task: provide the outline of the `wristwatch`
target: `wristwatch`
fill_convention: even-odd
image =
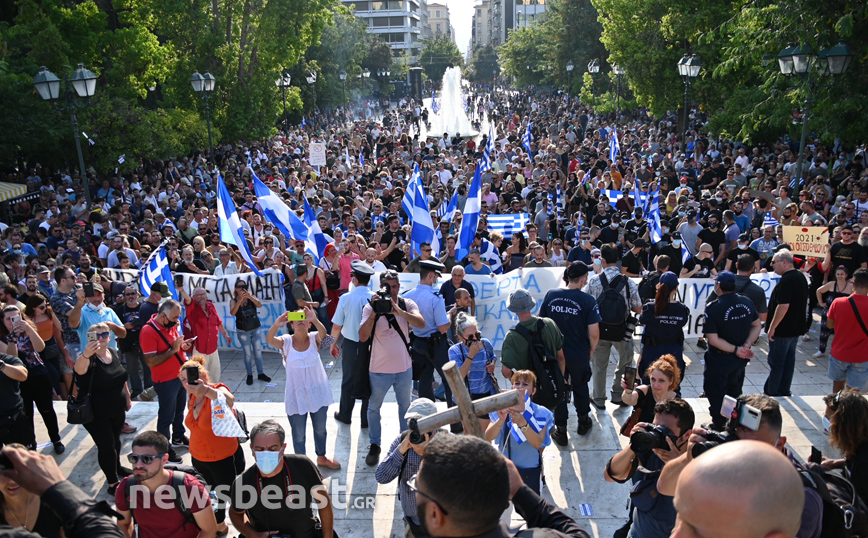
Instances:
[[[529,429],[529,425],[527,422],[525,425],[520,427],[520,431],[524,432],[528,430]]]

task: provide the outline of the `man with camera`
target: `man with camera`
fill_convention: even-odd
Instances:
[[[801,467],[793,452],[786,447],[787,438],[781,435],[783,420],[780,405],[774,398],[763,394],[752,394],[738,398],[731,410],[727,408],[721,409],[721,414],[729,410],[729,421],[727,430],[722,434],[708,431],[702,428],[695,428],[690,436],[686,452],[666,465],[660,475],[657,485],[658,491],[664,495],[675,495],[678,480],[687,465],[702,454],[720,444],[736,440],[749,440],[758,441],[772,447],[788,457],[798,471]],[[818,538],[822,532],[823,510],[823,502],[816,490],[810,487],[805,487],[805,501],[797,538]]]
[[[390,387],[394,390],[398,405],[400,429],[405,432],[408,423],[404,417],[410,404],[412,385],[412,362],[410,352],[410,328],[423,329],[425,323],[415,302],[398,296],[400,288],[399,276],[396,271],[389,270],[381,273],[380,280],[382,288],[363,309],[361,326],[359,330],[360,342],[370,342],[370,362],[369,373],[371,392],[367,411],[370,445],[366,461],[367,465],[374,466],[379,460],[381,437],[380,407]]]
[[[676,514],[672,496],[663,494],[657,487],[658,477],[667,464],[681,455],[685,449],[695,421],[694,411],[686,401],[679,399],[661,401],[654,407],[655,415],[654,424],[638,423],[631,432],[630,444],[610,459],[604,471],[605,479],[610,482],[624,483],[632,478],[633,486],[631,490],[632,522],[629,537],[634,538],[668,538],[675,524]]]

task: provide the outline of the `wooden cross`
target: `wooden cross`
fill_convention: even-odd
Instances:
[[[476,415],[485,414],[519,405],[521,400],[519,391],[514,389],[473,401],[458,367],[454,361],[450,361],[443,366],[442,371],[456,401],[456,406],[421,419],[417,423],[420,433],[427,433],[453,423],[462,422],[466,433],[484,439],[485,437],[478,419]]]

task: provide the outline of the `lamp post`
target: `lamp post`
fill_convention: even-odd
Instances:
[[[568,97],[571,93],[571,88],[572,90],[571,82],[572,72],[574,68],[574,64],[571,60],[567,62],[566,66],[566,70],[568,74]]]
[[[342,87],[343,101],[345,105],[346,103],[346,85],[347,73],[344,69],[339,72],[339,77],[342,82]]]
[[[688,109],[689,89],[692,82],[698,75],[701,69],[701,63],[699,59],[695,54],[691,55],[685,54],[677,64],[678,70],[684,81],[685,89],[684,121],[682,139],[682,151],[686,151],[686,136],[688,129]]]
[[[216,83],[216,78],[207,71],[203,76],[195,70],[190,79],[191,84],[195,92],[200,93],[205,102],[207,123],[209,142],[209,158],[213,161],[213,148],[210,118],[209,98],[215,87]]]
[[[600,68],[598,59],[592,59],[588,64],[587,68],[588,72],[591,76],[592,80],[592,105],[595,109],[595,96],[594,92],[595,86],[595,75],[599,73]]]
[[[76,146],[80,169],[80,177],[82,181],[87,204],[91,206],[91,199],[88,180],[81,147],[77,117],[75,113],[75,109],[85,109],[88,105],[88,99],[94,95],[96,83],[96,75],[79,63],[71,76],[65,79],[66,87],[64,91],[65,105],[57,105],[52,102],[52,107],[58,111],[69,110],[71,117],[74,138]],[[55,101],[60,97],[61,89],[61,80],[43,65],[34,79],[33,83],[40,96],[47,101]],[[80,103],[76,101],[75,95],[85,100]]]
[[[829,75],[836,76],[844,74],[848,69],[853,57],[852,52],[843,41],[832,47],[821,49],[818,55],[814,53],[810,45],[788,46],[777,56],[780,72],[789,79],[792,87],[807,86],[808,94],[805,100],[805,109],[802,118],[802,130],[795,176],[795,187],[794,198],[798,198],[802,182],[802,172],[808,124],[813,91],[820,83],[820,77]],[[797,79],[792,76],[797,75]]]
[[[283,103],[283,125],[285,131],[288,125],[286,113],[287,109],[286,104],[286,90],[290,87],[291,83],[291,75],[284,71],[279,78],[275,80],[275,84],[281,90]]]
[[[313,101],[314,111],[316,108],[316,89],[315,84],[317,80],[317,75],[315,71],[311,71],[306,78],[307,83],[311,86],[313,94]]]
[[[617,111],[616,122],[616,126],[619,122],[620,118],[620,102],[621,90],[622,78],[625,74],[625,69],[617,64],[612,63],[612,72],[616,75],[617,81],[617,103],[616,107]]]

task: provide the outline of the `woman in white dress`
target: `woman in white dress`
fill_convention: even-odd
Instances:
[[[306,318],[301,321],[291,321],[293,334],[277,336],[278,330],[289,323],[286,315],[280,316],[268,332],[266,339],[269,344],[282,352],[286,373],[285,407],[291,429],[294,452],[298,454],[305,454],[307,418],[309,414],[313,428],[317,465],[330,469],[340,469],[340,463],[326,456],[326,423],[328,407],[334,403],[331,389],[318,351],[328,333],[311,308],[306,307],[303,312]],[[317,332],[309,333],[311,323],[315,325]]]

